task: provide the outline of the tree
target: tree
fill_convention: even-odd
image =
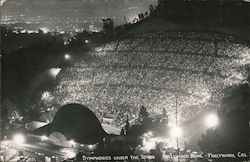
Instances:
[[[168,116],[167,115],[166,109],[163,108],[162,113],[162,115],[164,118]]]
[[[102,19],[103,25],[103,29],[104,33],[105,33],[110,36],[113,34],[114,26],[114,21],[112,19],[108,18],[104,19]]]
[[[128,115],[127,116],[126,125],[125,126],[126,134],[130,133],[129,132],[129,129],[130,127]]]
[[[139,115],[139,121],[141,128],[142,132],[146,133],[145,132],[155,129],[153,127],[153,123],[151,118],[149,117],[149,113],[148,113],[146,108],[143,106],[140,108]]]
[[[78,152],[76,156],[76,162],[79,162],[83,160],[84,153],[82,152]]]
[[[143,20],[144,18],[144,14],[143,13],[139,13],[138,16],[139,20]]]
[[[166,111],[167,110],[163,108],[162,112],[161,119],[158,125],[158,131],[161,133],[165,133],[166,130],[168,126],[168,116]]]
[[[154,6],[152,5],[149,6],[149,12],[151,16],[154,12]]]
[[[150,152],[151,154],[155,156],[155,161],[160,162],[164,161],[163,160],[163,156],[162,149],[163,145],[162,147],[163,143],[156,143],[156,148],[155,149],[151,149]]]
[[[129,121],[128,115],[127,114],[127,118],[125,126],[123,127],[120,134],[123,135],[128,135],[129,133],[130,126]]]
[[[145,119],[149,118],[149,113],[148,113],[146,108],[143,106],[140,108],[139,115],[139,119],[140,121],[144,121]]]
[[[153,5],[150,5],[149,8],[150,13],[152,13],[154,9]]]

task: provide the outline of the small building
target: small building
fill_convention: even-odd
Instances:
[[[107,114],[106,116],[102,118],[102,122],[105,123],[112,124],[116,118],[117,116],[118,115],[111,114]]]

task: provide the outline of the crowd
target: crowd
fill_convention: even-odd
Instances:
[[[179,110],[179,119],[183,121],[191,118],[200,112],[209,103],[219,103],[222,96],[222,90],[231,85],[241,82],[245,78],[242,68],[245,64],[246,59],[250,55],[248,46],[236,39],[230,36],[215,33],[177,32],[167,32],[161,31],[152,33],[136,34],[97,48],[90,52],[88,58],[84,58],[76,63],[74,67],[68,68],[63,74],[56,89],[53,93],[56,102],[60,105],[74,102],[83,104],[87,106],[101,119],[109,114],[116,114],[115,125],[120,126],[126,121],[127,114],[131,120],[136,117],[141,106],[145,106],[151,115],[156,115],[161,113],[164,107],[167,111],[170,118],[174,118],[176,104]]]

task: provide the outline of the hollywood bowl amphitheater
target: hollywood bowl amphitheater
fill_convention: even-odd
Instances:
[[[96,115],[101,120],[107,116],[112,116],[114,120],[111,124],[119,130],[126,121],[127,115],[132,124],[137,115],[141,106],[146,107],[152,117],[161,113],[163,109],[166,109],[170,122],[174,123],[176,119],[176,114],[179,123],[183,123],[196,117],[203,112],[213,109],[218,109],[223,95],[222,91],[226,88],[235,84],[242,83],[247,76],[246,65],[249,65],[250,53],[249,45],[237,38],[227,34],[208,32],[187,32],[165,31],[153,31],[147,32],[130,34],[117,40],[95,48],[85,55],[75,61],[73,66],[61,71],[57,86],[52,93],[54,100],[57,104],[62,105],[69,103],[80,103],[90,108]]]

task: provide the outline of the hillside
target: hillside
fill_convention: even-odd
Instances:
[[[67,103],[80,103],[89,107],[100,119],[108,114],[114,114],[118,116],[115,123],[118,127],[123,124],[128,113],[129,118],[135,118],[141,106],[145,106],[152,115],[160,114],[164,107],[170,116],[171,122],[175,118],[176,104],[179,112],[178,119],[182,122],[190,119],[202,112],[212,108],[217,108],[223,95],[222,90],[229,86],[240,83],[246,78],[247,72],[244,67],[249,59],[249,47],[243,41],[228,35],[210,32],[181,32],[155,31],[129,35],[121,39],[97,48],[88,53],[88,57],[83,57],[76,60],[74,66],[66,69],[60,75],[59,84],[56,89],[52,93],[58,105],[63,105]]]

